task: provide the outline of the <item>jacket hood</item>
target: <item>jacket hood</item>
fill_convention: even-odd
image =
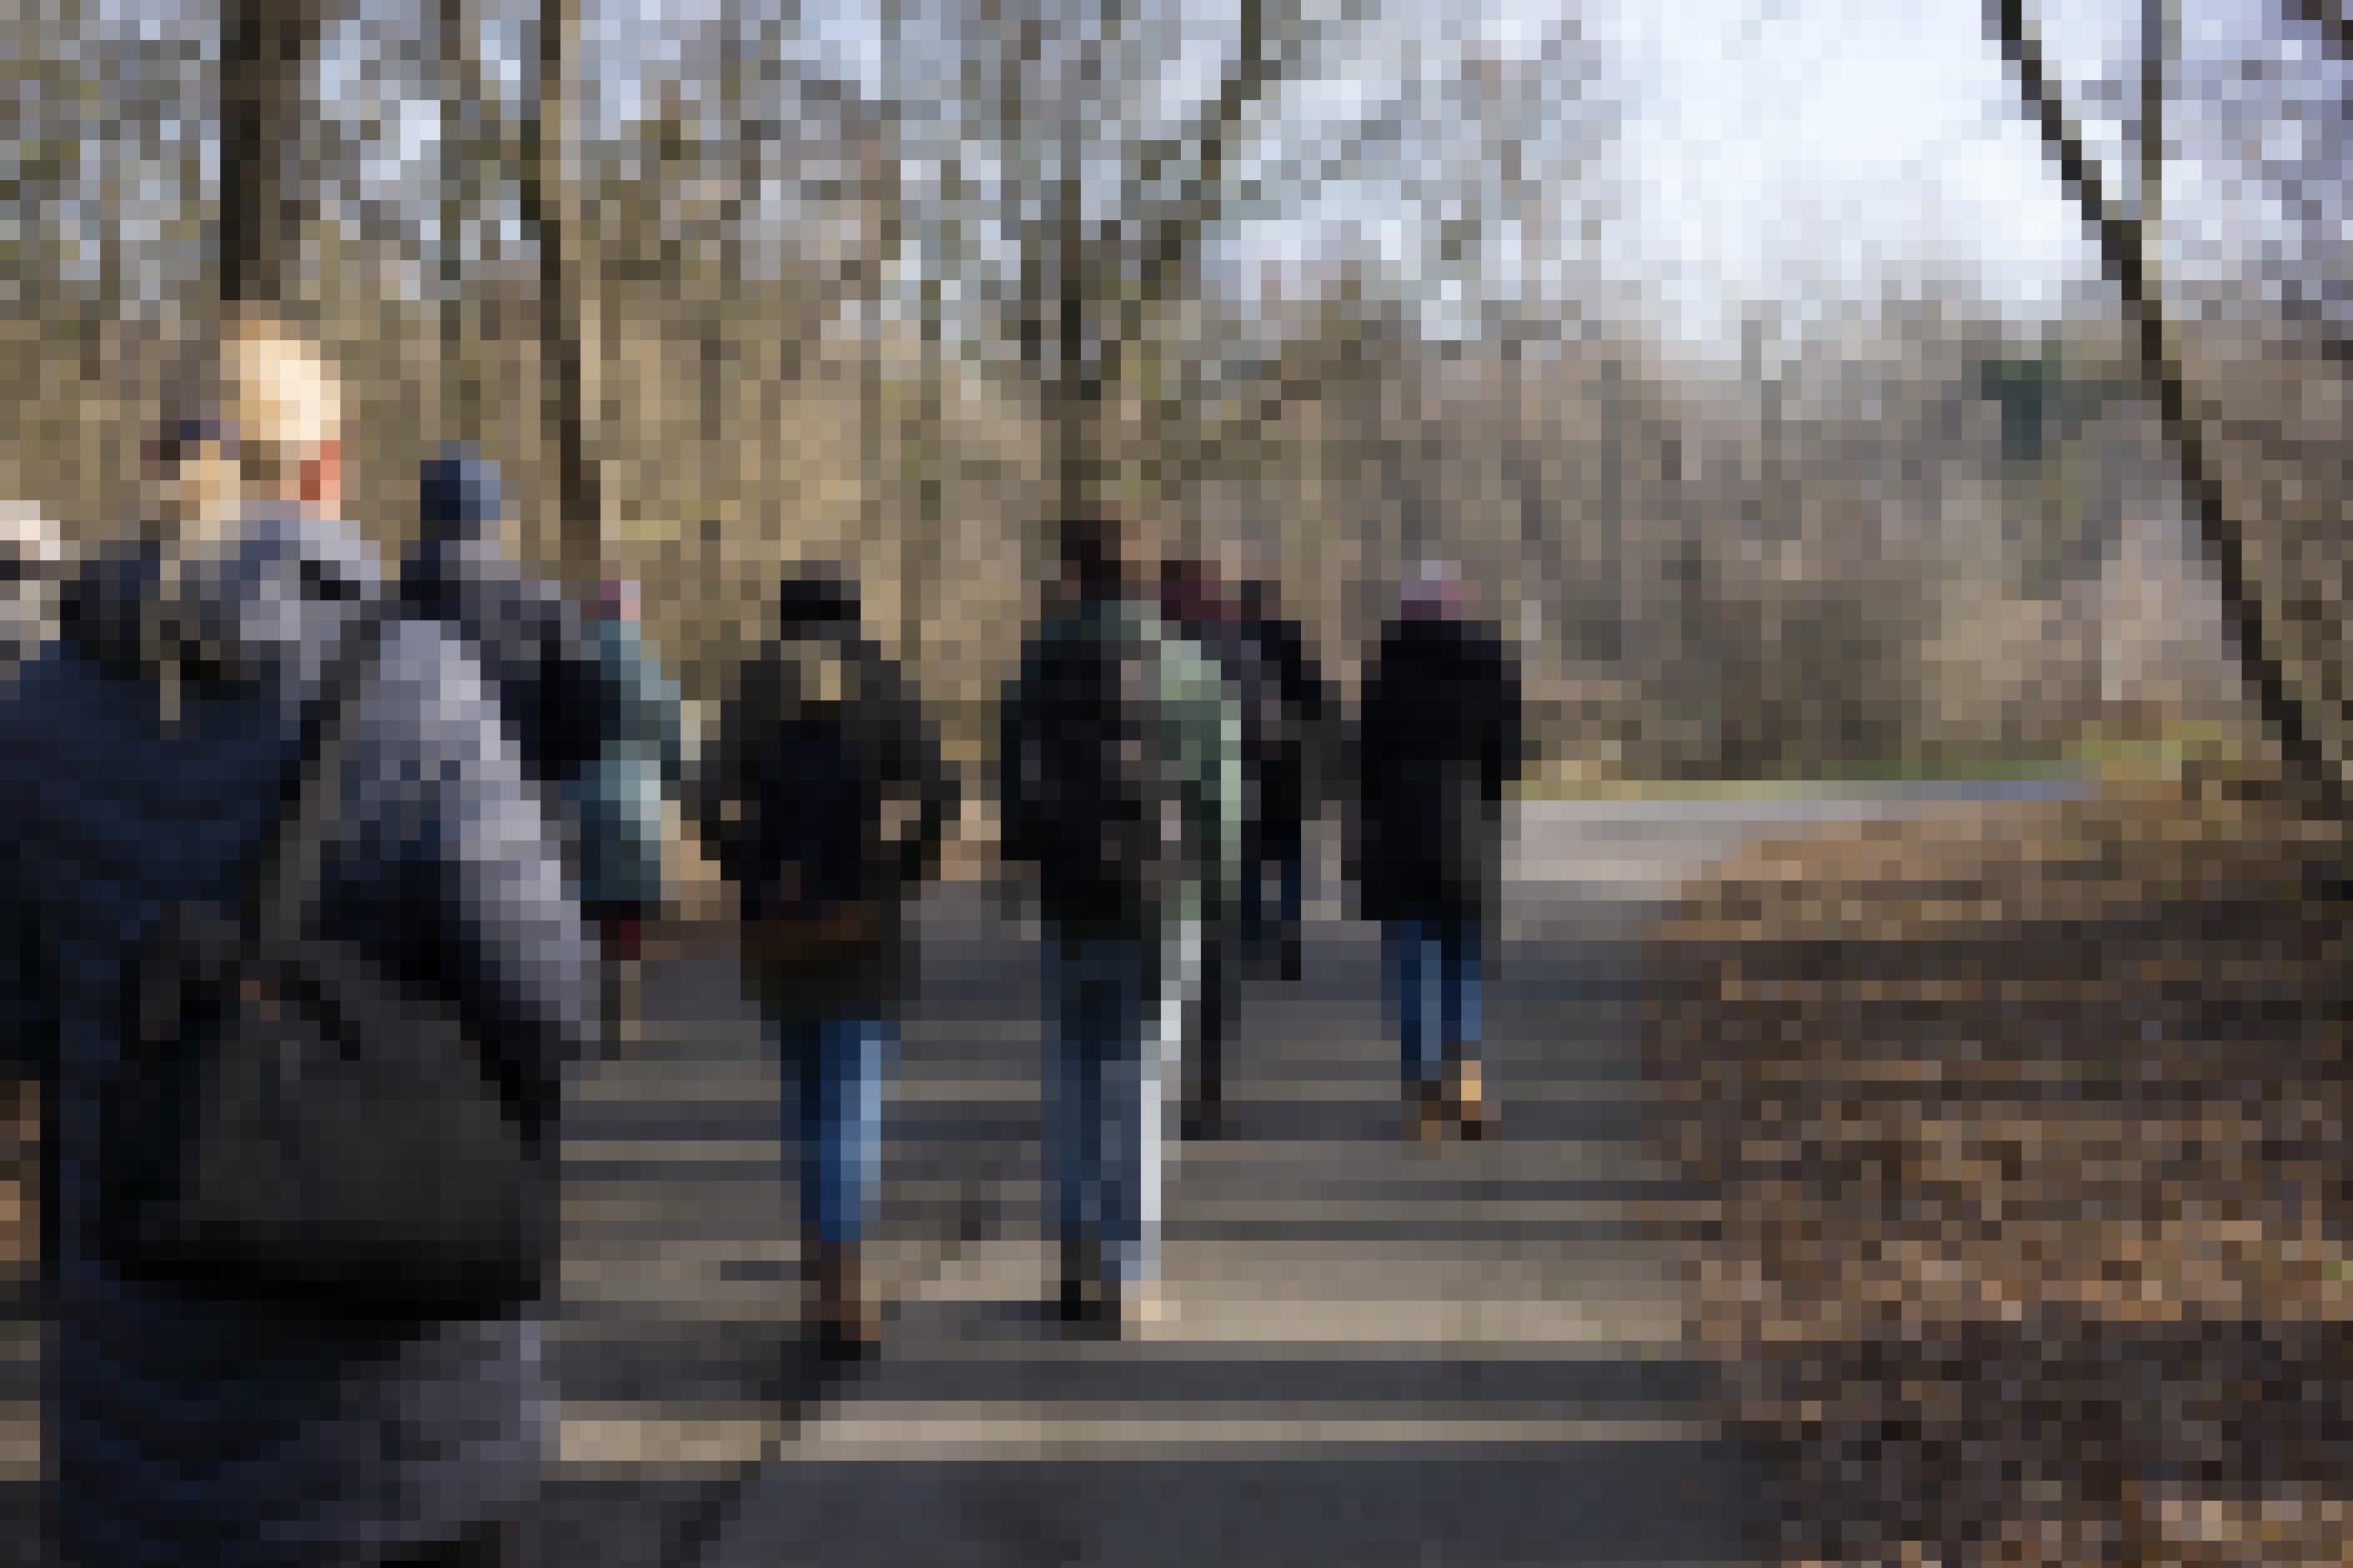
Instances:
[[[449,446],[421,466],[419,484],[419,521],[426,538],[476,538],[494,533],[502,513],[503,500],[500,467],[460,446]]]
[[[67,640],[100,661],[152,677],[169,665],[199,680],[254,681],[287,672],[306,685],[316,678],[338,631],[353,610],[378,598],[384,584],[368,543],[345,521],[269,509],[250,513],[235,523],[219,545],[181,558],[172,574],[164,549],[152,540],[101,552],[84,569],[69,590],[62,626]]]

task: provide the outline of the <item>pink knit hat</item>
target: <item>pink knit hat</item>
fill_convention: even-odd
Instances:
[[[1451,562],[1432,559],[1422,562],[1400,590],[1400,607],[1407,616],[1420,618],[1436,618],[1459,614],[1463,601],[1460,573]]]

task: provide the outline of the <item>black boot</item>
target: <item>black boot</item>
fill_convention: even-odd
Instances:
[[[1219,1083],[1197,1083],[1189,1097],[1181,1121],[1181,1135],[1186,1142],[1208,1142],[1219,1137],[1223,1130],[1222,1089]]]
[[[1102,1271],[1101,1248],[1083,1238],[1064,1237],[1060,1245],[1060,1263],[1057,1306],[1058,1315],[1064,1323],[1075,1326],[1095,1322],[1103,1314],[1105,1298]]]

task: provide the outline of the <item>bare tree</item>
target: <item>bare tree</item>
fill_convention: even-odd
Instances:
[[[604,551],[602,507],[595,468],[588,456],[583,419],[590,391],[583,380],[596,372],[596,354],[583,352],[583,324],[596,316],[586,298],[586,273],[579,258],[578,157],[579,107],[575,86],[581,0],[543,0],[533,110],[524,130],[522,213],[538,246],[541,402],[544,439],[553,449],[557,497],[557,552],[566,575],[583,583],[596,576]]]
[[[1043,15],[1013,16],[996,30],[1002,55],[996,127],[1014,166],[1031,160],[1051,165],[1052,176],[1015,225],[1019,260],[1013,327],[1045,420],[1055,510],[1065,513],[1110,501],[1118,479],[1112,420],[1132,361],[1160,312],[1196,275],[1204,239],[1219,222],[1231,195],[1231,165],[1254,110],[1303,58],[1311,29],[1298,16],[1271,16],[1266,0],[1240,0],[1236,47],[1206,104],[1171,135],[1134,137],[1119,149],[1120,201],[1107,216],[1088,212],[1083,170],[1101,149],[1101,125],[1112,121],[1122,86],[1107,60],[1127,20],[1116,0],[1103,0],[1088,18],[1065,91],[1025,79],[1022,61],[1035,58],[1050,26]],[[1041,110],[1052,115],[1045,145],[1032,133]]]
[[[2334,605],[2337,624],[2312,626],[2300,638],[2280,622],[2300,618],[2275,613],[2292,586],[2276,558],[2265,565],[2251,544],[2247,518],[2228,504],[2211,419],[2192,395],[2180,333],[2169,314],[2155,263],[2163,207],[2165,71],[2179,28],[2170,0],[2143,0],[2140,111],[2140,191],[2137,212],[2126,211],[2085,146],[2020,0],[1989,0],[1988,22],[2019,82],[2025,108],[2096,241],[2105,273],[2120,290],[2134,329],[2142,370],[2150,384],[2200,541],[2216,571],[2233,651],[2264,721],[2291,763],[2326,784],[2342,786],[2348,756],[2342,703],[2332,700],[2342,685],[2341,603]]]
[[[216,262],[221,297],[229,303],[286,303],[290,273],[299,261],[305,194],[298,173],[289,170],[289,149],[301,145],[298,132],[304,115],[306,74],[322,30],[322,12],[316,0],[228,0],[222,9],[222,177]]]

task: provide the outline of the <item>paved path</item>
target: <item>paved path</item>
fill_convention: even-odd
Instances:
[[[778,1178],[775,1075],[722,965],[670,965],[649,991],[657,1011],[700,1020],[687,1036],[590,1074],[568,1131],[574,1197],[572,1313],[556,1362],[565,1390],[566,1468],[544,1561],[652,1563],[685,1554],[654,1522],[691,1521],[702,1563],[1716,1563],[1741,1561],[1741,1525],[1755,1502],[1741,1458],[1705,1424],[1706,1373],[1684,1354],[1681,1251],[1704,1235],[1705,1211],[1642,1151],[1632,946],[1661,888],[1625,878],[1605,887],[1536,879],[1520,889],[1489,1002],[1492,1070],[1506,1119],[1498,1142],[1428,1152],[1401,1147],[1372,931],[1320,910],[1301,985],[1252,991],[1235,1052],[1229,1135],[1176,1152],[1166,1209],[1170,1323],[1140,1344],[1073,1343],[1039,1308],[1050,1268],[1037,1149],[1039,1012],[1035,947],[991,928],[976,889],[947,889],[929,911],[924,987],[890,1109],[882,1237],[902,1301],[884,1363],[822,1390],[778,1365],[793,1295],[788,1191]]]
[[[567,1272],[548,1351],[561,1394],[562,1459],[529,1552],[533,1568],[631,1568],[659,1563],[1663,1563],[1740,1562],[1743,1523],[1762,1502],[1744,1458],[1705,1425],[1706,1372],[1685,1355],[1681,1264],[1709,1218],[1641,1150],[1634,952],[1644,921],[1676,879],[1746,838],[1825,819],[1942,805],[1856,802],[1537,806],[1527,815],[1487,1019],[1503,1135],[1492,1144],[1414,1152],[1396,1139],[1395,1060],[1379,1009],[1375,937],[1320,892],[1301,985],[1253,991],[1232,1054],[1229,1136],[1176,1151],[1166,1207],[1170,1323],[1143,1343],[1073,1343],[1039,1308],[1050,1268],[1038,1187],[1038,952],[969,886],[941,889],[924,913],[925,975],[890,1106],[879,1259],[901,1310],[882,1364],[829,1382],[788,1352],[798,1290],[773,1062],[724,960],[684,957],[651,966],[649,1041],[579,1074],[566,1123]],[[0,1481],[21,1505],[32,1476],[33,1337],[21,1331],[0,1350]]]

